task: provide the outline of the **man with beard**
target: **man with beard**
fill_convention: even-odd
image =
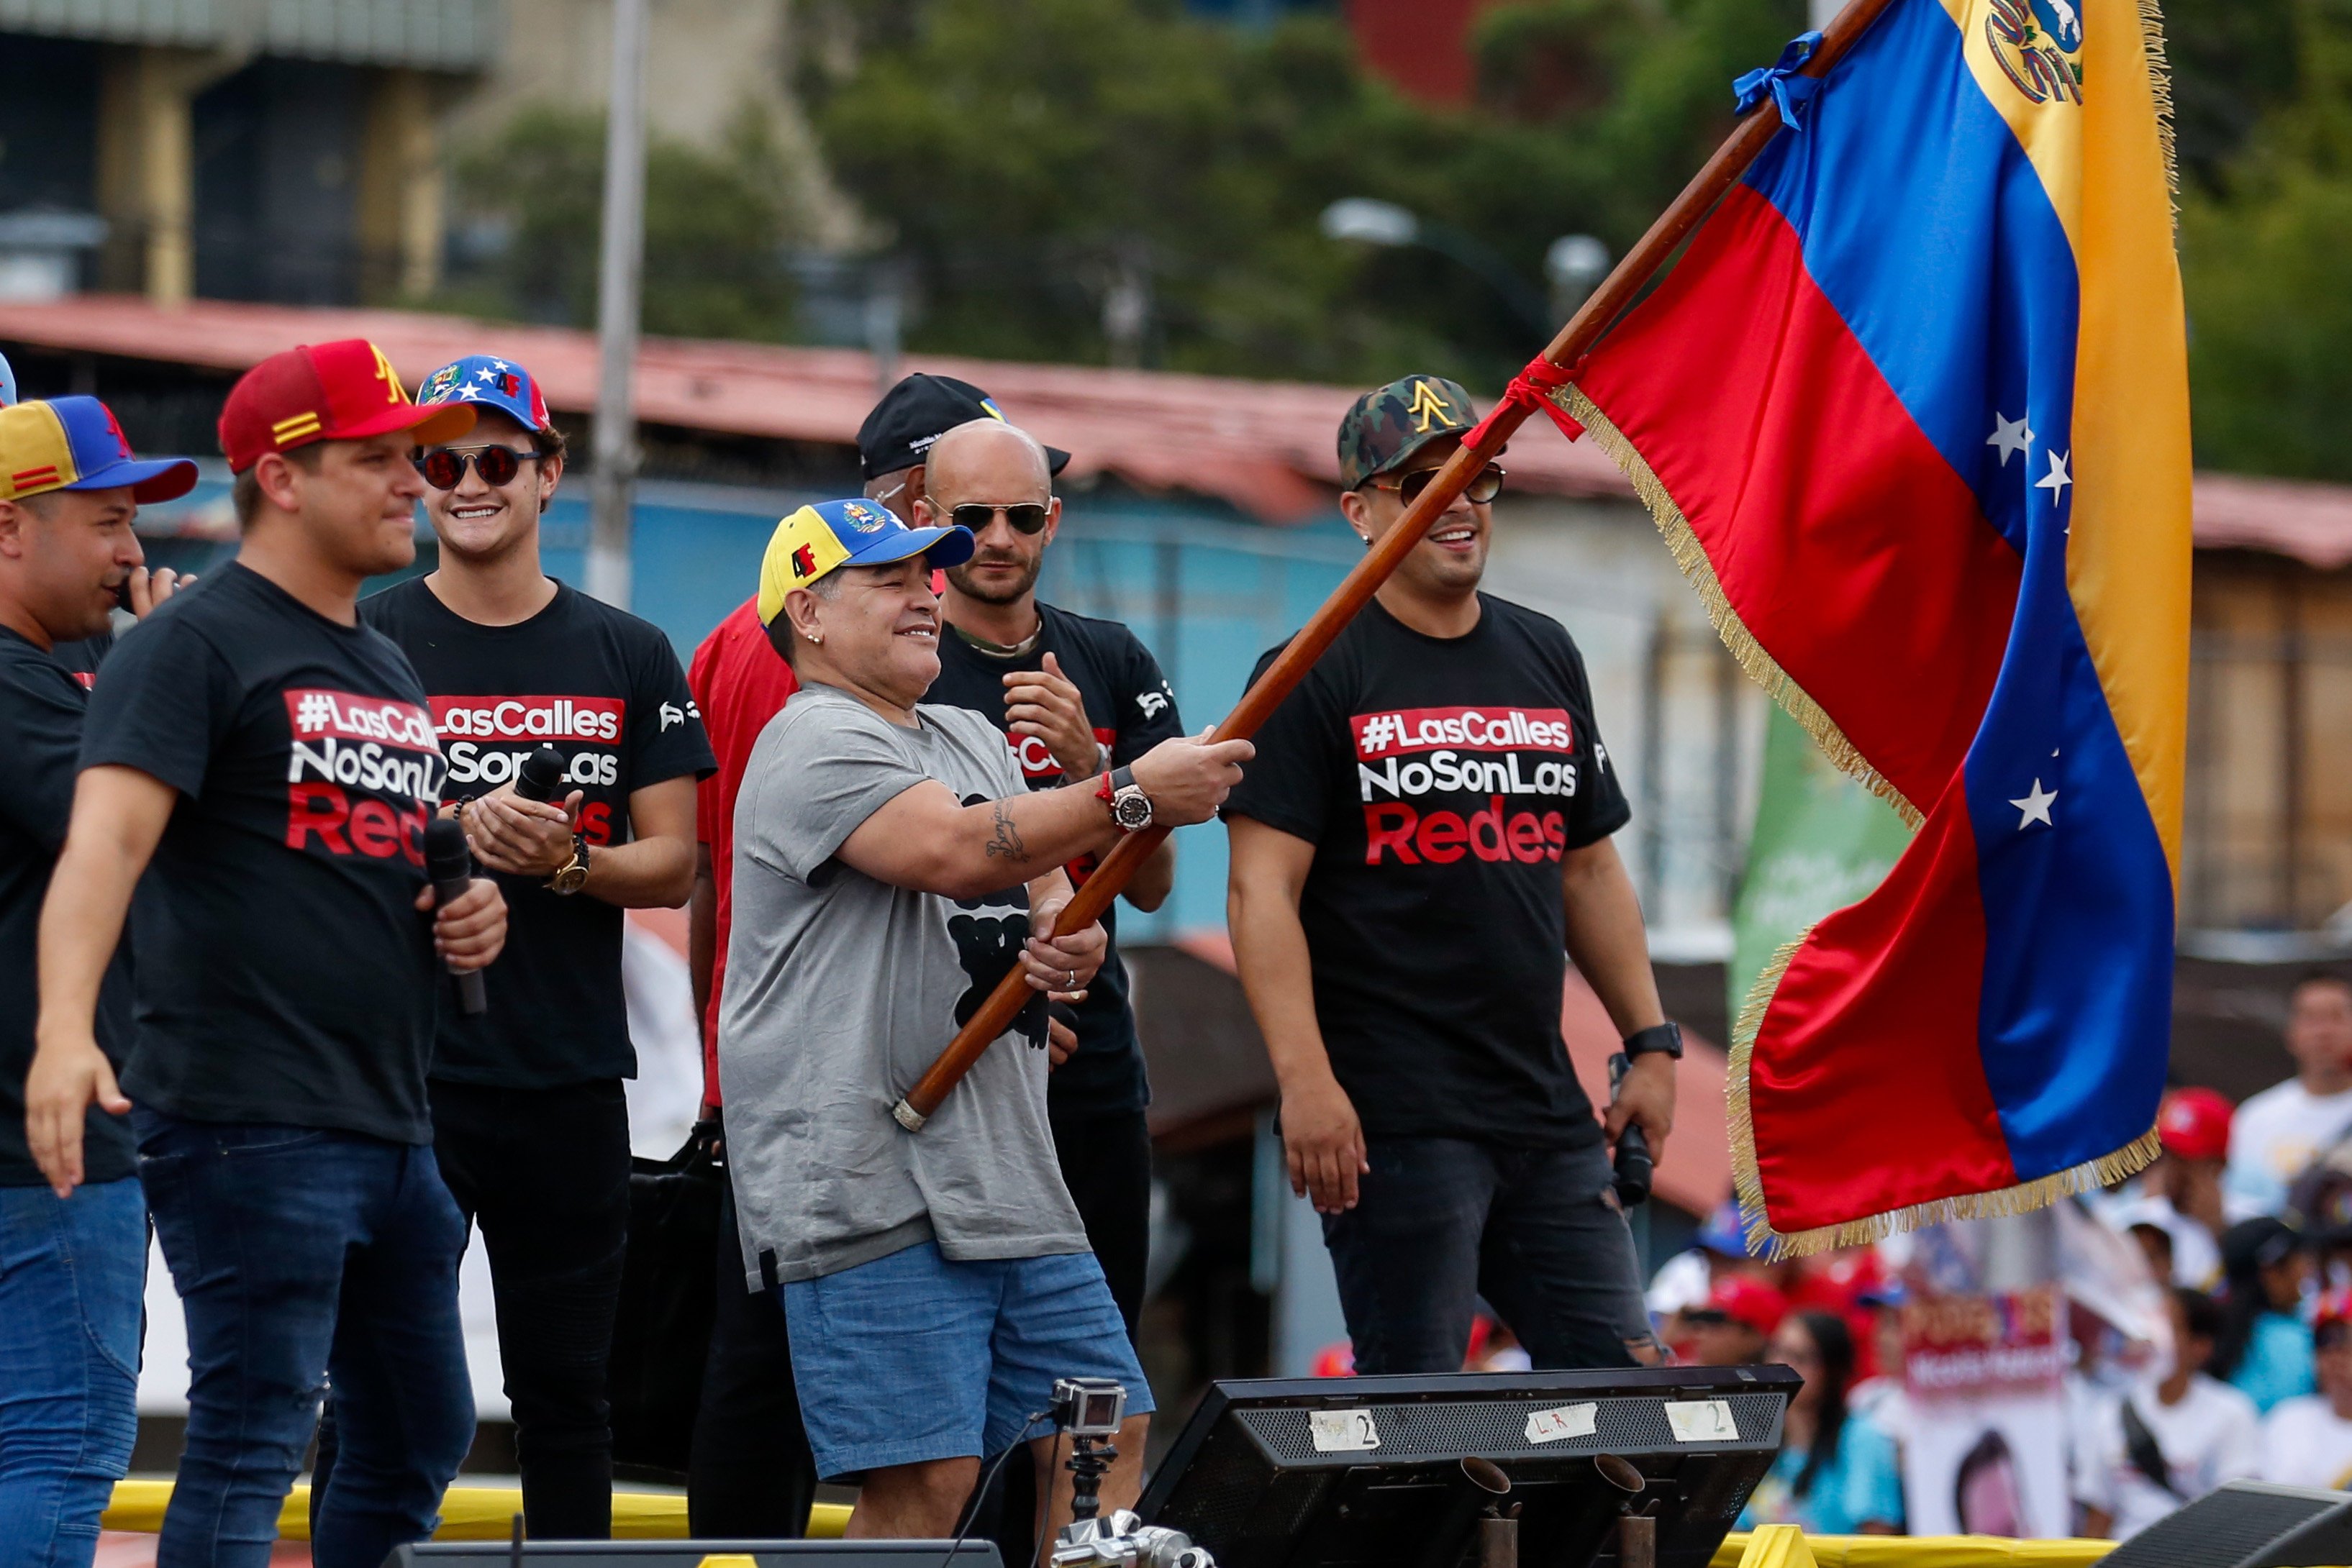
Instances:
[[[930,449],[919,515],[930,524],[964,527],[977,541],[971,559],[949,570],[942,606],[948,633],[939,640],[940,673],[927,700],[977,711],[1007,734],[1014,759],[1032,790],[1097,782],[1164,740],[1184,734],[1171,688],[1152,655],[1126,626],[1072,613],[1037,600],[1036,581],[1061,518],[1045,448],[1025,432],[999,419],[982,417],[946,432]],[[1144,1065],[1122,966],[1113,945],[1084,998],[1053,1021],[1047,1105],[1061,1171],[1129,1333],[1135,1333],[1142,1301],[1149,1228],[1150,1155]],[[1146,913],[1159,908],[1173,884],[1174,841],[1169,837],[1127,884],[1126,899]],[[1095,862],[1087,856],[1068,867],[1074,885],[1081,885]],[[1104,929],[1116,939],[1112,912],[1105,911]]]
[[[174,499],[196,483],[195,465],[184,459],[134,460],[110,413],[93,397],[69,397],[0,410],[0,1560],[16,1568],[88,1568],[113,1482],[125,1475],[134,1441],[147,1231],[130,1128],[121,1115],[90,1105],[80,1125],[85,1186],[60,1198],[34,1163],[26,1140],[24,1091],[36,1044],[36,925],[71,810],[89,681],[61,658],[68,644],[105,638],[121,592],[142,613],[174,592],[174,573],[147,570],[133,524],[140,503]],[[116,1071],[131,1041],[130,949],[124,945],[108,966],[94,1019],[94,1039]]]
[[[1616,1201],[1605,1143],[1636,1122],[1661,1155],[1670,1125],[1680,1034],[1662,1012],[1637,898],[1610,837],[1631,815],[1597,729],[1581,655],[1558,622],[1479,591],[1503,471],[1491,464],[1467,486],[1258,734],[1258,762],[1230,798],[1229,918],[1242,981],[1276,1072],[1289,1181],[1320,1213],[1360,1373],[1458,1371],[1479,1295],[1494,1306],[1540,1368],[1622,1365],[1655,1355],[1631,1237]],[[1396,526],[1476,419],[1466,392],[1436,376],[1408,376],[1357,400],[1339,432],[1342,515],[1367,546]],[[1563,943],[1621,1032],[1632,1065],[1603,1126],[1578,1084],[1561,1040]]]

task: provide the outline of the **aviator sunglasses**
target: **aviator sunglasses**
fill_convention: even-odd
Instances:
[[[1418,498],[1442,469],[1427,468],[1406,473],[1392,481],[1383,478],[1375,478],[1368,482],[1374,487],[1393,490],[1404,505],[1410,506]],[[1463,491],[1464,498],[1475,505],[1485,505],[1494,500],[1503,486],[1505,470],[1497,465],[1489,464],[1472,478]]]
[[[511,482],[519,473],[523,460],[539,461],[544,455],[535,451],[520,452],[499,444],[473,448],[437,448],[411,458],[415,468],[429,485],[441,491],[454,490],[462,481],[467,467],[476,468],[486,486],[499,488]]]
[[[953,507],[950,513],[950,521],[977,536],[991,527],[995,516],[1002,513],[1014,531],[1024,536],[1033,536],[1040,532],[1045,525],[1049,510],[1047,504],[1031,503],[1000,505],[968,503]]]

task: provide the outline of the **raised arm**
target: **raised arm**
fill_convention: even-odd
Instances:
[[[839,858],[859,872],[892,885],[958,898],[975,897],[1045,875],[1083,853],[1105,852],[1121,837],[1106,805],[1090,788],[1068,787],[963,806],[945,785],[927,780],[894,796],[849,834],[838,852]],[[1136,781],[1152,800],[1156,824],[1176,826],[1208,820],[1240,775],[1240,764],[1254,753],[1249,741],[1215,743],[1190,737],[1164,741],[1132,765]]]

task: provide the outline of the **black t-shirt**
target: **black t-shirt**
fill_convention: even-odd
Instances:
[[[979,712],[1001,729],[1006,725],[1004,674],[1041,669],[1045,653],[1054,653],[1064,675],[1077,687],[1097,741],[1110,753],[1112,768],[1127,765],[1161,741],[1184,733],[1171,689],[1154,658],[1128,628],[1117,622],[1083,617],[1039,602],[1040,635],[1024,653],[1007,657],[983,653],[950,630],[940,640],[941,672],[924,700]],[[1129,1000],[1129,981],[1114,943],[1076,1013],[1076,1052],[1049,1077],[1049,1100],[1054,1110],[1139,1110],[1149,1103],[1148,1082]],[[1008,737],[1015,760],[1033,789],[1058,787],[1067,781],[1044,740]],[[1091,856],[1068,867],[1074,884],[1083,883],[1095,862]],[[1107,909],[1101,924],[1115,940],[1115,915]]]
[[[1567,1060],[1559,1025],[1566,968],[1561,857],[1623,826],[1631,814],[1596,728],[1583,661],[1563,627],[1539,613],[1482,593],[1479,624],[1459,639],[1433,638],[1406,628],[1376,601],[1366,607],[1255,737],[1256,755],[1223,808],[1317,845],[1299,909],[1310,949],[1316,1012],[1335,1073],[1370,1134],[1465,1137],[1506,1144],[1573,1145],[1598,1139],[1598,1125]]]
[[[401,652],[379,632],[322,618],[259,574],[234,563],[182,591],[117,643],[91,691],[80,765],[126,765],[172,786],[181,793],[133,904],[138,1037],[122,1088],[135,1103],[193,1121],[269,1123],[347,1130],[408,1144],[430,1141],[425,1081],[440,979],[428,915],[413,905],[425,883],[423,835],[446,775],[420,683]]]
[[[361,618],[403,648],[424,683],[448,767],[448,797],[485,795],[513,780],[522,761],[542,744],[554,744],[568,758],[567,786],[583,792],[578,825],[591,850],[628,841],[631,791],[686,775],[707,776],[716,765],[675,651],[654,625],[562,584],[540,613],[509,627],[477,624],[452,612],[417,578],[362,601]],[[495,873],[510,912],[506,946],[485,973],[488,1011],[469,1018],[445,1006],[432,1070],[436,1080],[509,1087],[546,1087],[635,1076],[637,1063],[628,1032],[622,970],[625,912],[590,894],[557,895],[538,877]]]
[[[85,679],[12,630],[0,626],[0,1186],[43,1185],[26,1148],[24,1089],[34,1050],[37,1019],[37,936],[39,914],[68,829],[87,703]],[[94,1022],[96,1040],[119,1072],[131,1036],[130,944],[120,944],[103,981]],[[126,1122],[92,1106],[84,1125],[85,1178],[93,1183],[121,1179],[134,1173],[133,1145]]]

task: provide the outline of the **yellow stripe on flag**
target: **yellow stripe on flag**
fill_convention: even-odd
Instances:
[[[2105,694],[2179,885],[2189,671],[2191,454],[2183,299],[2176,251],[2161,37],[2153,9],[2136,0],[2087,0],[2082,223],[2076,240],[2081,300],[2073,425],[2074,508],[2067,561],[2069,590]]]

